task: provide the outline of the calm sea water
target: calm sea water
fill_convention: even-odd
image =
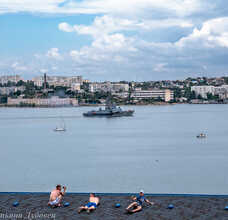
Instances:
[[[135,192],[142,188],[148,193],[195,193],[228,194],[228,121],[227,117],[228,105],[174,105],[172,106],[148,106],[132,107],[135,111],[135,117],[115,118],[83,118],[82,113],[91,109],[86,107],[74,108],[0,108],[0,191],[49,191],[58,183],[67,185],[70,192]],[[59,133],[53,131],[57,124],[61,123],[60,117],[64,117],[67,132]],[[197,140],[196,135],[201,132],[205,132],[209,136],[205,139]]]

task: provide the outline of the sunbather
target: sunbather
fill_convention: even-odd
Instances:
[[[89,213],[94,210],[96,209],[99,204],[99,197],[96,197],[94,193],[91,193],[89,198],[89,202],[84,206],[79,207],[78,212],[79,213],[84,210],[88,211],[86,212]]]
[[[130,213],[134,213],[142,210],[143,201],[144,202],[145,202],[151,205],[154,205],[154,203],[149,201],[149,200],[145,198],[144,193],[144,192],[142,189],[139,194],[140,195],[136,197],[136,196],[132,198],[135,201],[129,205],[126,209],[126,211]]]

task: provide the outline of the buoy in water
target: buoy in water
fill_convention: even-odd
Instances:
[[[65,202],[64,205],[64,207],[67,207],[71,204],[69,202]]]
[[[116,205],[115,203],[115,207],[118,208],[121,206],[118,202]]]
[[[171,203],[168,207],[168,209],[173,209],[174,207],[173,203],[172,205]]]
[[[19,202],[15,201],[13,204],[14,207],[17,207],[19,204]]]

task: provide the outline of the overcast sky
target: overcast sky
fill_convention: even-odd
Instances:
[[[136,80],[183,79],[190,76],[218,76],[227,75],[228,65],[228,3],[223,0],[0,0],[0,75],[13,74],[19,74],[26,78],[31,78],[46,72],[50,75],[81,75],[85,78],[98,81],[107,80],[117,81],[122,80]]]

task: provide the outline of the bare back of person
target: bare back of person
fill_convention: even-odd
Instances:
[[[63,187],[64,191],[62,193],[62,189],[61,185],[57,185],[56,187],[57,188],[51,191],[49,200],[48,205],[55,207],[58,206],[58,207],[61,206],[61,202],[64,195],[66,191],[66,187],[65,186]]]
[[[53,189],[55,190],[51,190],[53,191],[51,192],[49,201],[53,201],[57,199],[57,197],[61,196],[60,195],[60,191],[56,189]]]

